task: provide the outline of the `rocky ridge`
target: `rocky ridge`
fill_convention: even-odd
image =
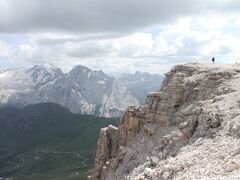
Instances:
[[[120,116],[125,109],[130,105],[139,105],[139,100],[135,97],[124,83],[113,77],[106,75],[102,70],[92,70],[84,66],[79,65],[74,67],[69,73],[63,73],[60,69],[50,65],[36,65],[30,69],[19,68],[21,69],[8,70],[0,73],[0,107],[5,106],[24,107],[27,105],[48,102],[56,103],[68,108],[74,113],[87,114],[93,114],[97,116],[111,117]]]
[[[130,106],[122,118],[119,127],[110,126],[100,130],[100,134],[94,168],[92,174],[88,179],[95,180],[143,180],[198,179],[232,179],[240,179],[240,65],[223,65],[190,63],[192,64],[179,65],[171,69],[164,80],[160,91],[151,93],[147,97],[147,107],[138,107]]]

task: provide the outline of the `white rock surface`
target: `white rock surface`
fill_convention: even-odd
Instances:
[[[110,126],[102,130],[98,143],[98,149],[94,168],[90,179],[97,180],[166,180],[174,179],[179,180],[191,180],[199,179],[206,180],[235,180],[240,179],[240,65],[228,65],[202,64],[194,63],[192,64],[178,65],[171,70],[167,75],[159,92],[150,93],[147,98],[147,107],[129,107],[127,111],[124,115],[118,128]]]

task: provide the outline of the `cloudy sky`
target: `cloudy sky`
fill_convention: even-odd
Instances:
[[[75,64],[81,64],[96,69],[102,69],[107,72],[121,72],[128,71],[133,72],[137,70],[146,71],[154,73],[164,73],[175,64],[196,61],[209,62],[213,55],[216,59],[217,63],[233,63],[240,62],[240,0],[0,0],[0,69],[13,68],[22,66],[29,67],[35,64],[40,64],[49,63],[62,68],[65,71],[69,71]]]

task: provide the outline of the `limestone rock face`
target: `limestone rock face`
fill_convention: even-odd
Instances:
[[[166,76],[159,92],[151,92],[147,97],[147,107],[129,107],[124,115],[118,128],[110,126],[101,130],[93,172],[89,179],[96,180],[153,180],[182,179],[240,179],[240,70],[240,66],[236,65],[226,65],[204,64],[193,63],[191,64],[179,65],[173,68]]]

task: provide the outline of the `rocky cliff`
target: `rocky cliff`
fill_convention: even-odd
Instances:
[[[204,64],[195,63],[191,64],[179,65],[173,68],[166,76],[159,92],[148,93],[146,107],[129,107],[121,120],[119,127],[109,126],[101,130],[98,142],[98,148],[93,171],[90,180],[148,180],[187,179],[240,179],[240,69],[240,65],[226,65]]]

